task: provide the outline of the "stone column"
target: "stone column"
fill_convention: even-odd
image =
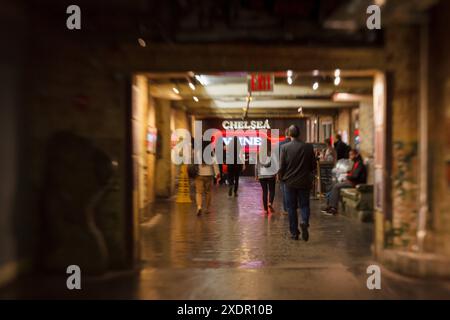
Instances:
[[[156,123],[158,132],[157,153],[155,180],[155,193],[157,197],[170,197],[171,193],[171,177],[172,179],[171,170],[171,129],[170,125],[171,119],[171,107],[170,100],[156,99]]]
[[[432,233],[431,243],[427,243],[428,250],[436,253],[441,257],[445,257],[447,264],[446,270],[449,270],[450,256],[450,132],[450,58],[450,42],[446,33],[448,22],[450,18],[450,1],[441,1],[437,7],[431,12],[429,31],[430,52],[429,61],[429,102],[428,106],[429,114],[429,171],[431,175],[429,182],[430,208],[428,226]]]
[[[373,173],[374,169],[373,165],[374,155],[374,120],[373,99],[368,99],[360,102],[359,111],[359,120],[360,140],[361,138],[360,147],[360,152],[364,160],[366,160],[368,165],[368,183],[373,185]]]
[[[388,68],[393,75],[393,82],[389,85],[391,97],[390,105],[392,132],[391,138],[392,148],[392,157],[391,161],[392,169],[391,181],[392,185],[392,203],[393,217],[391,235],[393,248],[406,249],[413,249],[416,245],[416,238],[418,207],[417,197],[418,173],[418,128],[419,94],[419,28],[414,26],[408,26],[396,25],[386,30],[386,48]]]

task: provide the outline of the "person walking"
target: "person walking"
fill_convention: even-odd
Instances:
[[[203,159],[204,152],[207,146],[208,146],[208,142],[203,142],[201,151],[197,152],[196,156],[198,157],[198,170],[197,175],[195,178],[196,200],[197,210],[197,216],[201,216],[202,212],[209,213],[210,206],[211,202],[211,190],[214,178],[216,178],[216,181],[220,181],[220,172],[215,155],[211,152],[210,159]],[[205,196],[205,204],[203,207],[203,196]]]
[[[309,235],[310,201],[310,194],[316,166],[316,159],[313,146],[300,140],[300,129],[294,125],[290,125],[289,130],[290,142],[282,146],[281,151],[279,177],[286,185],[286,192],[288,200],[288,209],[291,238],[295,240],[299,239],[300,233],[304,241],[309,241]],[[300,225],[301,233],[298,228],[298,218],[297,209],[300,206],[302,220]]]
[[[226,152],[226,157],[225,161],[227,164],[227,172],[229,185],[228,196],[230,197],[234,194],[235,198],[238,196],[239,180],[241,174],[245,169],[245,159],[244,150],[241,145],[239,141],[238,137],[234,136],[230,143],[228,144]]]
[[[361,156],[357,150],[353,149],[349,152],[349,158],[353,161],[353,165],[351,171],[347,175],[347,180],[340,183],[336,183],[333,187],[329,195],[327,207],[321,210],[321,212],[327,215],[336,215],[338,212],[338,207],[340,192],[341,189],[346,188],[352,188],[359,184],[363,184],[366,183],[367,177],[367,172],[366,167]]]
[[[260,182],[262,188],[263,194],[262,198],[263,200],[263,205],[265,214],[269,214],[269,208],[272,213],[274,211],[273,204],[275,196],[276,176],[279,168],[278,163],[278,158],[276,152],[272,152],[271,147],[270,141],[261,145],[260,149],[256,158],[255,171],[255,179]]]
[[[288,213],[288,204],[286,192],[286,186],[284,182],[282,181],[280,181],[280,186],[282,195],[283,205],[283,212],[286,216]],[[282,146],[290,142],[291,140],[289,136],[289,129],[286,129],[285,132],[285,139],[279,143],[278,147],[280,152]]]

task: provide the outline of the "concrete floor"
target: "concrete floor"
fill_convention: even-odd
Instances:
[[[281,198],[277,187],[276,211],[267,216],[262,209],[260,184],[249,178],[242,178],[239,197],[228,199],[226,186],[214,186],[212,213],[199,217],[195,216],[195,205],[177,205],[172,202],[159,202],[148,216],[143,219],[141,241],[142,263],[138,271],[111,274],[98,278],[83,278],[82,291],[70,291],[65,288],[65,277],[45,276],[26,278],[0,292],[0,298],[76,298],[169,299],[450,299],[450,283],[424,281],[403,277],[382,268],[381,290],[368,290],[366,286],[367,275],[366,270],[369,265],[376,264],[371,257],[372,224],[362,224],[342,216],[332,217],[322,215],[318,210],[322,204],[317,200],[312,200],[312,215],[309,242],[290,240],[288,230],[288,218],[280,212]]]

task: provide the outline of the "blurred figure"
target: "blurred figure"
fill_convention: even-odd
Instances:
[[[195,178],[196,200],[197,208],[197,216],[201,216],[202,212],[209,213],[209,210],[211,202],[211,190],[213,179],[215,178],[220,182],[220,171],[217,162],[216,157],[212,155],[213,160],[213,164],[207,164],[202,161],[201,160],[201,164],[198,164],[198,169],[197,175]],[[196,156],[201,158],[205,150],[208,145],[208,141],[204,141],[202,145],[202,151],[197,153]],[[203,206],[203,194],[205,197],[205,206]]]
[[[282,194],[283,204],[283,212],[286,216],[288,213],[288,204],[286,192],[286,186],[284,182],[282,181],[280,181],[280,185]],[[285,132],[285,139],[279,143],[279,150],[281,150],[281,147],[291,141],[291,139],[289,136],[289,129],[286,129]]]
[[[359,184],[363,184],[366,183],[367,177],[367,173],[365,165],[361,156],[357,150],[353,149],[349,152],[350,159],[354,162],[351,171],[347,175],[347,180],[334,185],[330,193],[328,200],[327,207],[321,210],[325,215],[335,215],[339,212],[337,211],[338,205],[339,200],[340,190],[344,188],[352,188]]]
[[[272,152],[271,147],[271,143],[269,142],[261,146],[256,159],[255,172],[255,176],[256,180],[260,182],[263,192],[263,204],[265,213],[268,214],[268,210],[274,211],[273,206],[275,195],[276,175],[279,167],[276,152]]]
[[[299,204],[302,213],[301,232],[303,240],[308,241],[309,237],[309,229],[310,206],[309,200],[315,169],[316,171],[316,159],[313,146],[300,140],[300,130],[297,126],[293,125],[289,129],[289,135],[292,141],[284,145],[281,149],[281,154],[279,176],[281,181],[286,184],[286,193],[288,200],[288,208],[291,238],[295,240],[299,239],[300,232],[298,228],[298,221],[297,208]]]
[[[340,134],[337,134],[336,137],[336,141],[334,145],[335,150],[337,155],[336,160],[344,159],[348,159],[349,156],[350,146],[343,142]]]
[[[238,195],[239,179],[241,174],[245,169],[245,159],[244,150],[241,145],[237,136],[236,135],[227,147],[226,153],[226,157],[225,161],[227,165],[227,172],[229,185],[228,196],[231,197],[234,191],[234,196],[237,197]]]
[[[323,159],[324,161],[336,163],[337,159],[337,155],[336,151],[333,147],[331,143],[331,139],[330,138],[324,139],[327,146]]]

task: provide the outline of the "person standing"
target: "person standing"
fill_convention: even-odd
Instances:
[[[324,161],[336,163],[337,159],[337,155],[336,151],[333,147],[331,143],[331,139],[330,138],[324,139],[327,146],[323,159]]]
[[[245,159],[244,150],[241,145],[239,141],[238,137],[234,136],[230,143],[228,144],[226,152],[226,158],[225,160],[227,164],[228,178],[229,186],[228,195],[230,198],[233,194],[236,198],[238,195],[239,181],[240,175],[245,169]]]
[[[342,141],[342,136],[339,134],[337,134],[336,137],[336,143],[335,141],[334,146],[336,153],[336,159],[337,161],[341,159],[348,159],[349,155],[350,147],[346,143]]]
[[[262,144],[256,158],[255,172],[255,176],[256,180],[260,182],[262,188],[263,194],[263,205],[265,214],[268,214],[269,210],[274,211],[273,204],[275,196],[276,175],[278,171],[278,158],[275,152],[271,152],[271,146],[270,141],[266,144]]]
[[[284,214],[288,214],[288,204],[286,192],[286,186],[284,182],[282,181],[280,181],[280,186],[282,195],[283,205],[283,212]],[[285,132],[285,139],[279,143],[279,150],[281,150],[281,147],[286,144],[290,142],[291,140],[289,136],[289,129],[286,129]]]
[[[310,194],[316,166],[316,159],[313,146],[300,140],[300,129],[294,125],[290,125],[289,130],[290,142],[282,146],[281,150],[279,179],[285,183],[286,187],[286,192],[288,200],[288,210],[291,238],[295,240],[299,239],[300,233],[304,241],[308,241],[309,237],[310,200]],[[302,220],[300,225],[301,233],[298,229],[298,218],[297,209],[300,206]]]
[[[361,156],[357,150],[353,149],[349,152],[350,159],[354,162],[351,171],[347,175],[347,180],[340,183],[335,184],[331,190],[330,195],[328,199],[328,206],[320,211],[327,215],[335,215],[339,212],[337,211],[339,200],[340,190],[344,188],[352,188],[359,184],[363,184],[366,183],[367,177],[367,171],[365,165]]]
[[[195,178],[196,199],[197,209],[197,216],[201,216],[202,212],[209,213],[210,206],[211,202],[211,192],[212,184],[215,177],[220,182],[220,171],[214,154],[210,154],[212,161],[205,161],[209,159],[201,159],[208,144],[207,142],[203,142],[202,147],[202,151],[199,151],[196,155],[199,160],[197,176]],[[203,206],[203,196],[205,196],[205,206]]]

